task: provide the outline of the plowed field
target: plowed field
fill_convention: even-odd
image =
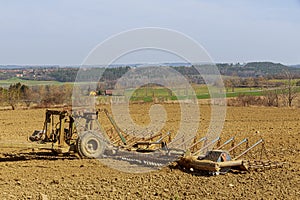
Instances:
[[[236,134],[237,141],[247,136],[253,143],[262,137],[266,142],[265,146],[270,159],[288,163],[282,168],[258,172],[240,173],[229,173],[217,176],[204,176],[199,174],[187,173],[175,167],[166,167],[160,170],[141,174],[127,173],[115,170],[103,165],[97,160],[37,160],[0,162],[0,199],[276,199],[300,199],[300,110],[287,108],[239,107],[228,107],[223,131],[221,137],[226,139]],[[27,136],[37,129],[41,129],[43,124],[45,109],[31,110],[0,111],[0,142],[27,142]],[[167,115],[167,121],[163,131],[178,129],[180,117],[180,110],[177,104],[164,104],[164,108]],[[141,125],[147,124],[151,121],[148,112],[151,104],[138,104],[130,106],[130,111],[133,121]],[[201,105],[201,126],[198,131],[198,135],[205,135],[210,120],[210,107]],[[110,128],[105,118],[101,116],[100,120],[106,130]],[[18,149],[1,149],[2,152],[16,150]]]

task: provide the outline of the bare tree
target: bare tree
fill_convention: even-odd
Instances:
[[[287,104],[290,108],[292,105],[292,103],[295,98],[296,98],[297,94],[297,88],[293,80],[293,76],[290,72],[286,71],[284,73],[287,80],[282,89],[282,92],[283,96],[287,102]]]
[[[23,92],[22,95],[22,99],[25,104],[27,108],[27,110],[30,106],[32,102],[36,101],[36,98],[37,100],[39,96],[38,93],[33,91],[32,88],[27,87]]]
[[[232,85],[232,92],[234,92],[234,89],[240,86],[241,84],[241,79],[239,77],[235,77],[231,79]]]
[[[251,77],[250,77],[246,79],[245,82],[248,88],[249,87],[251,91],[252,89],[255,85],[255,80]]]
[[[15,84],[13,84],[9,86],[8,93],[8,97],[7,99],[9,104],[12,108],[12,110],[15,110],[18,103],[19,103],[21,96],[21,91],[22,85],[19,83]]]
[[[225,79],[224,81],[224,85],[226,89],[226,92],[228,92],[229,88],[233,87],[232,86],[230,79]]]
[[[226,79],[224,81],[224,85],[226,89],[226,91],[227,93],[230,87],[232,92],[236,91],[235,90],[235,87],[238,87],[240,83],[240,79],[237,77],[232,77],[234,78]]]
[[[0,101],[1,105],[5,103],[7,99],[7,92],[8,94],[7,89],[0,87]]]
[[[266,83],[266,79],[263,77],[258,77],[260,78],[256,78],[255,81],[255,85],[260,88],[263,89],[264,86],[265,88]]]
[[[279,105],[279,91],[275,89],[276,90],[266,90],[265,89],[264,94],[266,101],[267,106],[274,106],[278,107]]]

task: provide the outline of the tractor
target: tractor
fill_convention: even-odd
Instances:
[[[97,129],[94,129],[94,124],[98,122],[97,120],[98,116],[98,112],[87,112],[81,111],[70,113],[69,111],[47,110],[46,109],[44,125],[42,130],[35,130],[31,136],[29,137],[30,141],[35,142],[42,145],[43,149],[47,149],[47,144],[49,144],[48,149],[57,154],[65,154],[76,153],[82,157],[92,158],[99,157],[103,153],[104,147],[104,143],[105,139],[99,133]]]

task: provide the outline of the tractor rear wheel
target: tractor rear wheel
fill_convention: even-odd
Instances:
[[[80,156],[84,158],[101,158],[102,155],[104,151],[105,146],[103,140],[95,133],[91,132],[87,132],[80,135],[79,136],[77,140],[77,150]]]

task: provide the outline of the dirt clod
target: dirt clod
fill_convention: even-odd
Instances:
[[[121,172],[106,166],[97,160],[37,160],[6,162],[0,162],[0,199],[86,199],[92,200],[105,199],[300,199],[299,187],[300,177],[300,145],[299,141],[300,135],[300,109],[247,107],[248,108],[229,107],[221,137],[225,140],[236,134],[236,143],[247,137],[252,144],[262,137],[267,141],[265,145],[269,159],[286,162],[285,167],[265,171],[241,173],[236,172],[217,176],[209,176],[174,167],[151,172],[138,174]],[[13,111],[0,111],[0,141],[27,142],[27,137],[35,130],[42,129],[45,110],[17,110]],[[164,106],[167,113],[168,119],[163,131],[171,130],[174,132],[178,129],[180,120],[180,110],[176,104],[168,104]],[[148,105],[133,105],[129,108],[134,122],[141,119],[146,126],[150,121],[147,110]],[[201,119],[200,127],[197,133],[205,136],[210,120],[210,107],[201,105]],[[104,129],[110,129],[109,124],[99,117]],[[20,149],[0,149],[2,153],[16,151]],[[260,155],[260,147],[258,151],[250,152],[254,155]],[[27,126],[15,126],[16,121]],[[254,133],[258,129],[260,133]]]

